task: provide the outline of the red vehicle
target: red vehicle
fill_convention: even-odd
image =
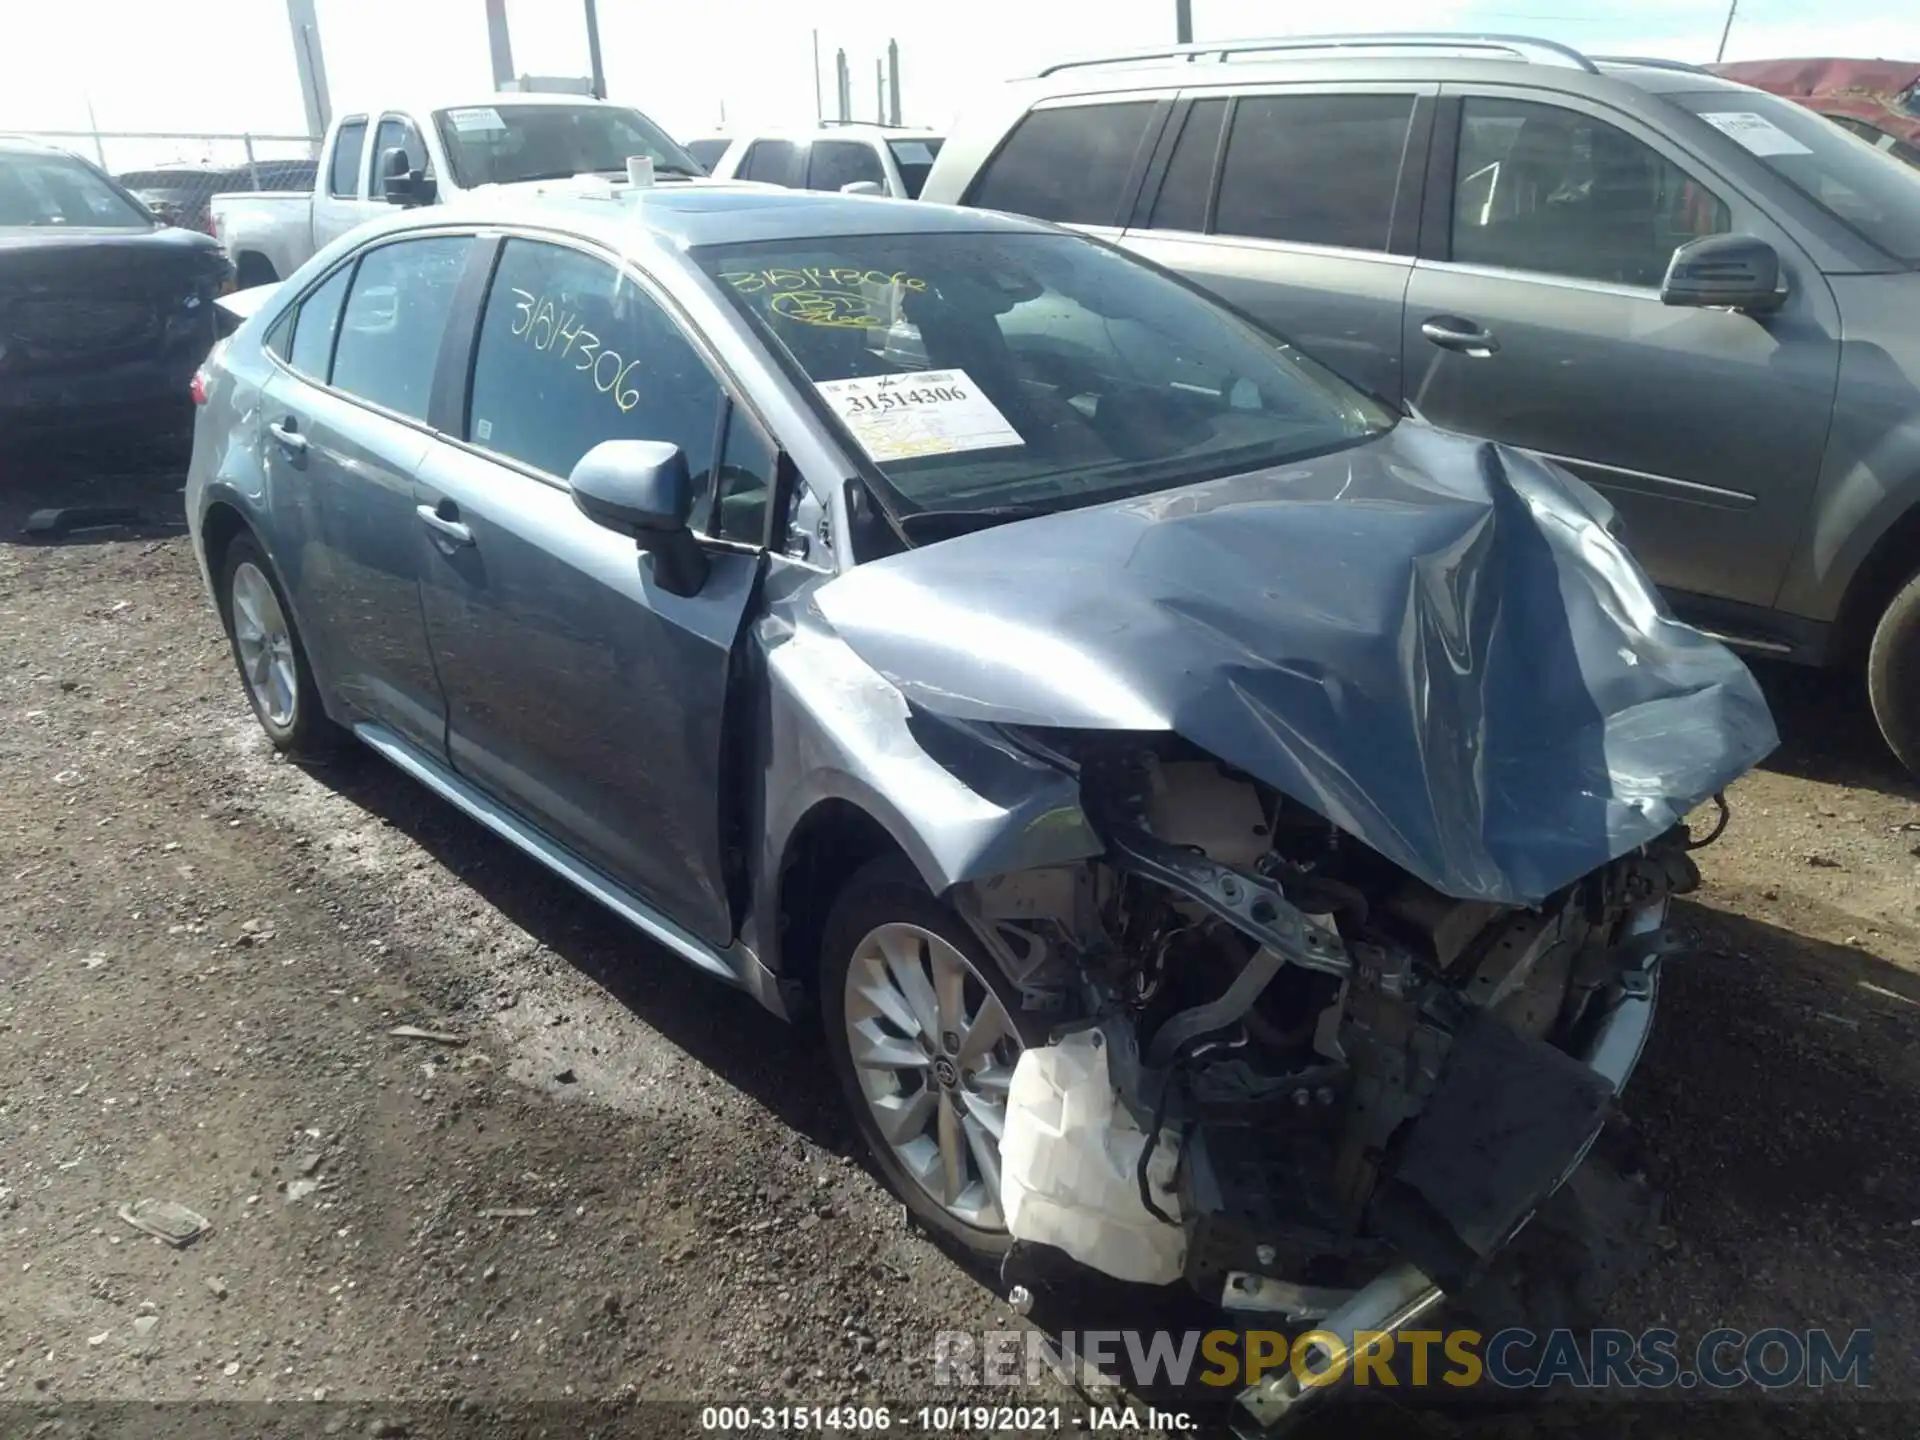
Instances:
[[[1724,77],[1800,102],[1908,163],[1920,167],[1920,61],[1817,58],[1768,60],[1718,64],[1706,68]]]

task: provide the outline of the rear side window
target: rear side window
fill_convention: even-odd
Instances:
[[[329,194],[339,198],[356,198],[367,127],[365,120],[342,123],[338,131],[329,174]]]
[[[468,246],[468,238],[443,236],[396,242],[367,251],[359,263],[342,313],[331,378],[333,387],[405,416],[424,421],[441,341]],[[296,328],[296,349],[302,337]]]
[[[286,357],[292,369],[323,384],[327,381],[334,340],[338,330],[342,306],[353,267],[346,264],[302,300],[294,316],[292,343]]]
[[[1148,221],[1151,228],[1197,232],[1204,231],[1221,128],[1227,107],[1225,99],[1200,100],[1192,106],[1168,164],[1168,168]]]
[[[1153,118],[1154,102],[1141,101],[1051,108],[1034,111],[1022,121],[976,181],[967,197],[967,204],[1060,222],[1109,225],[1119,223],[1119,212],[1133,164]]]
[[[847,184],[866,181],[885,186],[886,175],[877,152],[868,144],[845,141],[815,141],[811,147],[807,188],[822,191],[837,191]]]
[[[697,506],[708,505],[720,390],[717,380],[673,320],[647,292],[607,262],[571,249],[519,239],[508,241],[493,278],[476,353],[467,430],[468,441],[563,480],[586,452],[604,440],[639,439],[671,442],[681,447],[695,482]]]
[[[1413,109],[1413,96],[1383,94],[1339,95],[1246,96],[1237,102],[1223,167],[1214,228],[1216,233],[1384,252]]]
[[[738,178],[791,187],[797,182],[797,148],[794,143],[782,140],[757,140],[750,146],[738,171]]]

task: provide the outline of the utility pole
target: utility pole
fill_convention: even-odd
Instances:
[[[584,0],[586,29],[589,54],[592,91],[594,98],[605,99],[607,95],[598,25],[596,0]]]
[[[816,27],[812,32],[813,73],[816,102],[816,123],[822,122],[825,118],[822,85],[819,40],[819,32]]]
[[[505,0],[484,0],[488,27],[493,80],[496,90],[504,90],[514,81],[515,77],[505,10]],[[290,0],[290,3],[304,3],[310,7],[312,0]]]
[[[1737,9],[1738,0],[1730,0],[1729,7],[1715,59],[1716,64],[1724,60],[1728,40]]]
[[[896,127],[901,124],[901,86],[899,70],[899,48],[896,40],[890,39],[888,45],[888,72],[889,80],[887,121]]]
[[[887,116],[887,87],[884,61],[876,56],[876,121],[884,126]]]
[[[1176,0],[1176,42],[1183,45],[1193,43],[1192,9],[1191,0]]]
[[[295,53],[296,69],[300,82],[309,134],[317,141],[326,131],[331,119],[330,100],[319,32],[312,0],[287,0],[287,9]]]
[[[845,49],[841,48],[836,51],[836,90],[837,118],[844,123],[851,118],[851,92],[850,71]]]

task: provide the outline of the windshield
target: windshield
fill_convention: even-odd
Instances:
[[[565,178],[580,173],[625,174],[628,157],[650,156],[658,173],[703,175],[703,167],[638,110],[601,104],[537,105],[504,103],[437,111],[434,116],[456,183],[465,190],[485,184]]]
[[[1920,264],[1920,173],[1811,110],[1760,92],[1722,91],[1672,93],[1669,97],[1730,136],[1782,178],[1882,252],[1908,265]]]
[[[918,137],[911,139],[895,139],[888,142],[908,198],[918,198],[943,142],[942,137]]]
[[[139,205],[82,162],[65,156],[0,152],[0,227],[151,228],[154,220]]]
[[[885,502],[903,518],[922,512],[1060,509],[1292,461],[1356,443],[1391,427],[1393,415],[1312,362],[1179,281],[1079,236],[1029,233],[936,233],[804,240],[704,248],[694,257],[812,386],[815,395],[885,482]]]

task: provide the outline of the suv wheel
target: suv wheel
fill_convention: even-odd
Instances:
[[[963,920],[929,893],[906,862],[890,856],[860,870],[837,899],[826,924],[821,961],[821,1008],[830,1058],[860,1130],[887,1181],[915,1216],[935,1234],[979,1257],[998,1257],[1010,1244],[999,1204],[999,1145],[1013,1069],[1024,1046],[1011,1016],[1018,1010],[1014,993]]]
[[[272,566],[250,535],[234,537],[223,556],[219,591],[221,612],[237,667],[255,716],[275,747],[296,757],[314,757],[332,751],[346,734],[325,715],[302,643]]]
[[[1895,597],[1882,617],[1875,632],[1868,660],[1868,684],[1871,707],[1881,732],[1898,758],[1913,775],[1920,778],[1920,574],[1916,574]]]

